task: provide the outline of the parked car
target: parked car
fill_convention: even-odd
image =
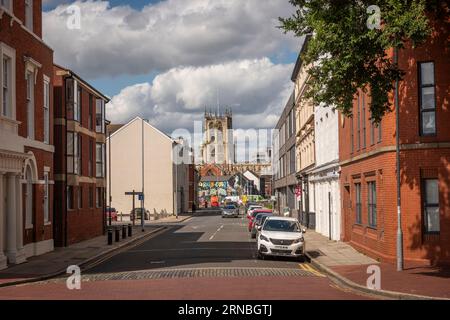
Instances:
[[[258,226],[259,235],[257,238],[257,255],[259,259],[264,259],[265,256],[285,256],[303,259],[305,254],[305,243],[304,234],[307,230],[302,228],[297,220],[293,218],[275,216],[267,218],[263,226]]]
[[[263,209],[263,207],[259,205],[253,205],[249,206],[249,207],[247,211],[247,217],[249,218],[252,214],[253,211],[257,209]]]
[[[248,231],[251,232],[255,221],[256,216],[259,214],[264,213],[272,213],[272,210],[268,209],[264,209],[262,208],[260,209],[256,209],[252,210],[251,215],[247,218],[249,219],[248,226]]]
[[[222,218],[230,217],[234,217],[235,218],[239,217],[239,208],[234,205],[226,205],[221,209],[222,211]]]
[[[256,238],[256,237],[258,233],[258,227],[263,225],[265,221],[269,216],[273,216],[273,213],[258,213],[255,218],[254,221],[255,219],[251,232],[251,237],[252,239]]]
[[[141,219],[141,215],[142,209],[140,208],[135,208],[133,212],[133,209],[130,213],[130,217],[132,221],[135,217],[135,220],[139,220]],[[150,220],[150,212],[148,210],[144,209],[145,214],[144,215],[144,219],[146,220]]]
[[[108,221],[111,215],[111,221],[118,221],[118,214],[115,208],[106,207],[106,218]]]

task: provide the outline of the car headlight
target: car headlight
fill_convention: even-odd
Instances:
[[[294,244],[304,242],[304,237],[303,236],[295,240],[294,240],[293,244],[294,242]]]
[[[269,242],[269,239],[266,237],[262,235],[260,235],[260,239],[264,241]]]

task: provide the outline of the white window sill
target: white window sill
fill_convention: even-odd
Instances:
[[[52,222],[50,221],[46,222],[45,221],[44,226],[51,226],[52,224]]]

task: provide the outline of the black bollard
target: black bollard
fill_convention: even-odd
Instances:
[[[115,241],[118,242],[120,241],[120,232],[119,228],[116,227],[115,230]]]
[[[108,245],[112,245],[113,243],[113,234],[112,229],[108,229],[107,235],[108,239]]]
[[[125,225],[123,225],[122,228],[122,239],[126,239],[127,235],[127,229]]]
[[[132,237],[132,226],[130,223],[128,226],[128,237]]]

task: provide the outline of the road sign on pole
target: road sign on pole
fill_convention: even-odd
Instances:
[[[295,189],[295,193],[297,197],[300,197],[302,194],[302,190],[301,185],[297,185]]]

